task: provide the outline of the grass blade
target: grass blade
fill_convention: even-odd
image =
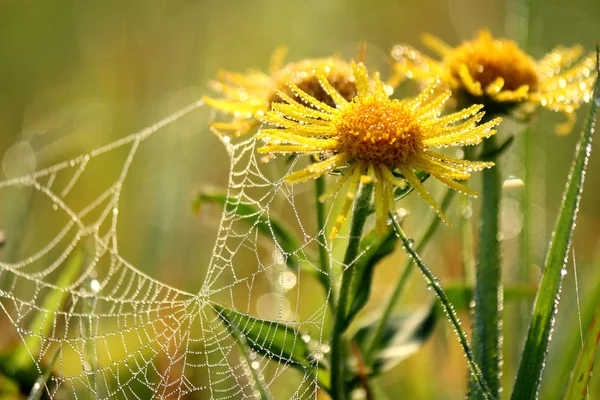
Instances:
[[[598,344],[600,340],[600,304],[596,309],[584,346],[581,350],[572,373],[564,400],[583,400],[586,396],[588,384],[591,376],[596,356]]]
[[[600,80],[597,76],[594,86],[592,101],[587,118],[576,148],[575,156],[563,196],[561,207],[546,257],[543,274],[535,301],[528,333],[511,399],[516,400],[536,399],[538,393],[552,331],[554,318],[558,306],[563,278],[563,271],[567,261],[578,210],[583,188],[586,169],[591,152],[592,142],[597,111],[600,104]]]

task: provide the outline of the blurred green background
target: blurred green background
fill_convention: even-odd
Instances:
[[[479,27],[488,27],[494,34],[513,37],[524,22],[518,2],[465,0],[375,1],[308,0],[300,2],[270,1],[28,1],[0,0],[0,156],[3,180],[49,166],[141,129],[209,93],[206,84],[219,68],[241,71],[249,67],[266,68],[271,52],[279,45],[289,46],[289,60],[333,54],[354,55],[358,41],[367,41],[370,64],[388,72],[387,51],[400,41],[422,48],[418,39],[423,32],[433,33],[452,45],[472,36]],[[211,113],[204,107],[143,143],[123,189],[119,220],[120,253],[134,265],[165,283],[196,293],[200,288],[212,250],[221,212],[217,207],[206,207],[199,216],[192,213],[191,203],[198,189],[208,187],[226,188],[229,163],[222,144],[206,129]],[[392,398],[423,399],[461,399],[468,373],[453,332],[443,323],[435,336],[422,350],[379,380]],[[541,265],[574,149],[576,134],[558,138],[553,132],[553,126],[564,118],[542,110],[535,125],[536,162],[535,221],[536,265]],[[600,37],[600,2],[594,0],[542,1],[532,15],[531,37],[533,57],[539,58],[556,45],[581,43],[589,51]],[[596,295],[600,272],[600,157],[593,153],[574,242],[584,330]],[[569,265],[541,397],[545,399],[560,398],[580,342],[573,269]],[[461,255],[456,228],[442,227],[424,259],[444,281],[461,280]],[[521,219],[516,201],[520,188],[507,189],[503,220],[505,281],[511,282],[519,275],[517,253]],[[523,333],[527,304],[506,306],[505,339],[505,392],[509,394]],[[55,232],[52,216],[45,215],[30,204],[12,204],[0,195],[0,228],[7,237],[7,247],[0,251],[0,259],[10,260],[10,233],[6,228],[17,212],[27,214],[29,231]],[[397,253],[377,271],[371,311],[381,305],[398,274],[404,255]],[[417,307],[432,297],[416,274],[409,293],[398,308]],[[419,200],[409,199],[404,206],[412,211],[407,220],[409,233],[417,234],[425,207]],[[506,156],[504,177],[519,176],[519,138]],[[104,170],[86,176],[84,187],[103,183]],[[2,335],[0,350],[14,345],[14,335]],[[600,397],[600,381],[593,376],[591,399]],[[503,135],[518,132],[516,124],[506,123]],[[532,281],[536,283],[540,268],[533,267]],[[32,244],[36,239],[25,236],[20,240]],[[464,322],[469,326],[469,315],[463,315]],[[456,209],[449,214],[455,221]]]

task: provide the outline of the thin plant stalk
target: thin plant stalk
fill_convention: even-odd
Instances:
[[[476,272],[476,280],[474,290],[474,308],[472,328],[473,352],[475,359],[480,367],[495,397],[499,397],[501,386],[501,366],[502,355],[501,351],[502,321],[501,311],[503,302],[502,293],[499,232],[499,217],[502,182],[498,160],[491,160],[496,162],[495,167],[483,170],[481,225],[479,233],[479,251]],[[483,141],[483,154],[493,154],[497,147],[496,136],[492,136]],[[470,399],[483,399],[483,394],[475,381],[471,379],[469,386]]]
[[[397,220],[396,215],[392,219],[394,228],[398,234],[408,255],[410,256],[422,273],[429,287],[433,289],[450,321],[456,333],[468,363],[474,381],[480,389],[483,396],[486,400],[491,400],[496,399],[489,387],[484,376],[475,359],[467,338],[467,336],[461,326],[460,321],[453,306],[441,285],[438,278],[434,276],[427,266],[421,259],[418,253],[414,248],[412,240],[408,238]]]
[[[373,184],[361,185],[356,199],[352,215],[348,244],[344,258],[343,265],[345,268],[342,272],[342,281],[335,313],[331,343],[331,381],[332,395],[335,400],[346,400],[346,391],[344,379],[345,371],[347,346],[343,339],[343,335],[347,327],[346,317],[348,297],[352,279],[352,269],[348,267],[355,260],[359,253],[359,248],[365,223],[369,214],[369,209],[373,188]]]
[[[380,340],[394,308],[398,303],[400,297],[414,269],[414,262],[409,258],[405,264],[401,275],[397,282],[392,293],[387,302],[373,335],[370,339],[364,358],[367,365],[371,362],[378,342]],[[437,214],[433,214],[431,219],[426,229],[417,241],[416,253],[422,252],[437,229],[441,221]],[[441,210],[445,212],[448,208],[455,194],[455,190],[447,189],[440,205]]]

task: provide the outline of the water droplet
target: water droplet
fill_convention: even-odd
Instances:
[[[562,268],[564,269],[561,269],[561,276],[563,276],[567,275],[568,272],[566,268]]]
[[[314,353],[314,359],[318,361],[322,360],[323,358],[323,353],[319,350]]]
[[[365,389],[363,388],[359,388],[357,389],[356,389],[351,392],[351,400],[363,400],[367,398],[367,394]]]
[[[290,290],[295,287],[295,286],[297,282],[297,278],[295,274],[290,271],[286,271],[281,274],[279,282],[282,289],[286,291]]]
[[[510,177],[504,181],[503,184],[503,188],[508,189],[510,189],[521,188],[525,186],[524,182],[520,179],[515,177]]]
[[[305,334],[301,336],[302,339],[305,343],[309,343],[311,339],[310,335],[306,334]]]
[[[57,203],[53,203],[52,207],[54,211],[58,210],[58,205]]]
[[[471,218],[473,214],[473,210],[470,204],[463,207],[462,212],[462,217],[465,219],[469,219]]]
[[[253,361],[251,364],[252,369],[256,370],[260,368],[260,363],[257,361]]]
[[[101,286],[99,281],[95,279],[94,279],[90,282],[90,286],[91,290],[97,293],[100,290]]]

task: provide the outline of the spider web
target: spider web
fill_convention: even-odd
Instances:
[[[75,398],[180,398],[192,393],[191,398],[231,399],[259,397],[258,380],[278,398],[316,398],[318,387],[314,372],[291,367],[293,363],[272,345],[276,323],[284,323],[299,334],[291,339],[310,343],[315,369],[329,346],[321,342],[329,294],[324,292],[322,300],[310,301],[320,289],[314,277],[299,272],[300,267],[334,280],[312,260],[318,246],[325,246],[331,262],[339,270],[322,232],[316,232],[311,214],[310,223],[303,224],[303,185],[291,188],[281,178],[299,162],[307,162],[301,158],[284,164],[260,162],[253,137],[234,143],[222,138],[231,162],[226,201],[212,256],[203,285],[197,294],[185,292],[154,279],[129,263],[119,253],[117,233],[120,193],[140,144],[158,130],[202,106],[202,102],[196,102],[144,130],[69,160],[24,176],[0,182],[0,192],[28,189],[64,217],[55,234],[39,249],[26,248],[24,253],[0,262],[0,307],[25,345],[40,374],[45,373],[51,363],[52,375],[44,389],[50,398],[61,398],[66,393],[74,393]],[[123,161],[113,179],[102,181],[104,186],[91,189],[85,173],[94,163],[104,168],[108,162],[103,155],[121,153]],[[280,244],[270,222],[276,211],[291,223],[290,229],[301,236],[301,245],[291,251]],[[238,312],[236,326],[245,340],[262,351],[240,352],[229,323],[220,313],[220,307]],[[243,316],[251,316],[265,339],[259,342],[247,334],[252,327]],[[71,193],[78,185],[95,194],[85,201]],[[260,301],[272,309],[270,318],[261,318],[256,311]],[[244,216],[238,211],[241,205],[254,207],[256,213]],[[291,256],[300,261],[293,270],[287,262]],[[271,234],[265,239],[265,225]]]

